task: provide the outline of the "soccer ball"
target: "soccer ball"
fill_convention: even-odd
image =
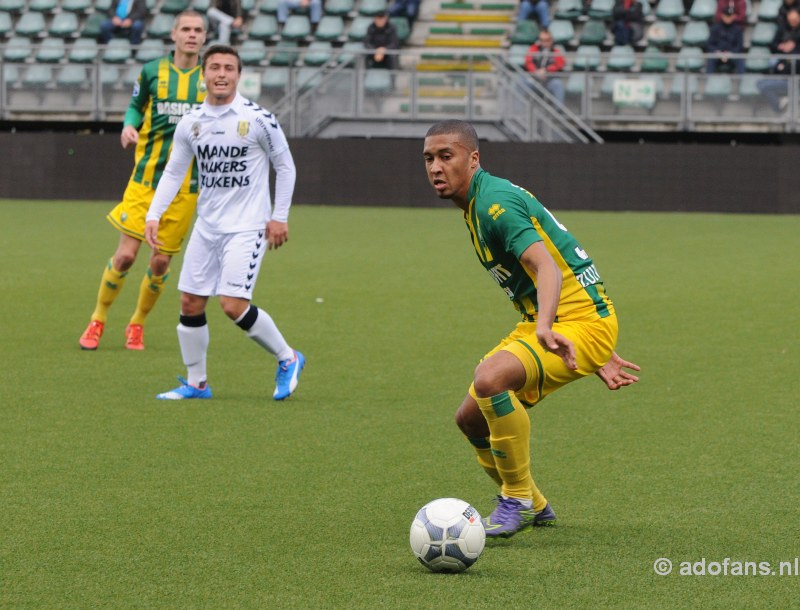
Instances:
[[[455,573],[463,571],[476,562],[485,547],[485,532],[479,512],[468,503],[462,500],[453,498],[441,498],[430,502],[419,510],[412,523],[410,533],[410,542],[413,553],[421,563],[433,572],[444,572]]]

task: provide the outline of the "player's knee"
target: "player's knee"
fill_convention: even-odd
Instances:
[[[489,369],[480,366],[476,369],[473,384],[476,395],[480,398],[487,398],[501,393],[509,389],[503,381]]]
[[[250,303],[243,299],[223,297],[220,297],[220,304],[225,315],[232,320],[236,320],[239,318],[249,309]]]
[[[466,405],[462,405],[456,412],[455,417],[456,424],[464,435],[471,438],[482,438],[489,435],[488,426],[484,417],[476,405],[475,408],[470,408]]]
[[[136,253],[134,252],[123,251],[115,253],[113,260],[114,269],[118,271],[126,271],[132,267],[136,259]]]
[[[202,314],[205,309],[205,299],[191,294],[183,293],[181,297],[181,314],[187,316],[196,316]]]
[[[168,271],[169,267],[170,260],[170,256],[162,254],[156,254],[151,258],[150,263],[150,268],[154,276],[162,276]]]

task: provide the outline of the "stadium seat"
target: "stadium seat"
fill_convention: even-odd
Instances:
[[[573,64],[573,70],[582,70],[593,71],[599,68],[601,61],[601,51],[599,47],[594,45],[580,45],[577,49]]]
[[[120,64],[125,63],[131,58],[132,52],[130,41],[126,38],[113,38],[108,44],[102,55],[102,62],[109,63]]]
[[[657,21],[647,30],[647,40],[648,44],[653,45],[660,48],[672,46],[675,44],[677,33],[676,27],[674,23],[670,21]]]
[[[140,63],[146,63],[154,60],[166,55],[167,51],[163,41],[159,39],[146,39],[141,44],[136,52],[136,60]]]
[[[782,0],[762,0],[758,10],[757,17],[758,21],[765,21],[772,22],[776,21],[780,8],[782,4]]]
[[[701,71],[704,67],[703,50],[697,47],[682,47],[679,52],[676,61],[676,71],[682,71],[697,72]]]
[[[322,66],[330,62],[332,58],[332,43],[327,41],[313,41],[309,46],[303,57],[303,61],[304,65],[313,67],[318,66]]]
[[[711,21],[713,20],[716,10],[717,2],[714,0],[694,0],[688,14],[689,18],[694,20]]]
[[[613,72],[627,72],[632,70],[636,62],[636,55],[632,46],[626,45],[617,45],[612,48],[610,52],[607,67],[608,71]]]
[[[361,42],[365,39],[367,30],[372,21],[371,17],[359,16],[353,19],[347,34],[348,40],[352,41]]]
[[[191,9],[204,14],[208,11],[209,7],[210,9],[211,0],[193,0],[191,5]]]
[[[642,55],[642,61],[640,66],[641,72],[648,72],[652,73],[657,72],[666,72],[669,67],[669,61],[666,55],[661,50],[653,46],[651,46],[646,48]]]
[[[57,63],[64,59],[66,55],[64,40],[60,38],[47,38],[41,44],[38,51],[35,56],[35,60],[40,63]]]
[[[610,20],[612,18],[614,5],[614,0],[591,0],[587,13],[590,19]]]
[[[138,80],[141,73],[142,67],[139,65],[132,65],[128,67],[123,69],[122,76],[122,82],[124,86],[128,87],[132,87]]]
[[[510,44],[525,44],[529,46],[537,41],[539,34],[539,26],[535,21],[529,20],[518,20],[510,37]]]
[[[175,15],[188,9],[190,1],[188,0],[164,0],[164,2],[160,8],[160,12],[165,13],[172,15]]]
[[[727,74],[712,74],[707,77],[704,90],[704,96],[707,97],[721,99],[719,98],[725,99],[733,93],[733,86],[731,77]]]
[[[16,15],[22,12],[26,7],[26,0],[0,0],[0,11],[10,13]]]
[[[99,76],[101,86],[106,88],[115,87],[120,83],[120,70],[117,66],[109,64],[101,64]]]
[[[583,14],[583,4],[582,0],[558,0],[555,6],[554,17],[558,19],[565,19],[573,21],[577,20]]]
[[[766,47],[751,46],[746,55],[745,62],[745,68],[746,72],[751,72],[764,73],[770,70],[770,49]]]
[[[94,7],[96,13],[101,13],[104,18],[106,13],[110,8],[113,0],[94,0]],[[148,7],[149,9],[149,2]]]
[[[278,34],[278,25],[276,17],[270,14],[260,14],[255,16],[251,23],[248,34],[249,38],[260,41],[269,41]]]
[[[33,54],[33,48],[30,39],[26,37],[18,36],[14,36],[6,43],[3,55],[3,60],[7,62],[24,62]]]
[[[259,6],[259,12],[265,14],[276,15],[279,2],[279,0],[263,0]]]
[[[43,14],[38,12],[26,12],[20,16],[19,20],[16,25],[15,31],[16,35],[32,38],[38,38],[44,35],[46,31],[45,24],[45,20]]]
[[[53,73],[53,66],[45,64],[32,64],[27,66],[22,77],[21,81],[24,86],[32,88],[45,88],[54,82]]]
[[[509,65],[516,66],[524,70],[527,53],[530,47],[528,44],[511,44],[508,50],[506,60]]]
[[[399,41],[401,45],[405,44],[409,39],[411,32],[411,27],[408,18],[403,16],[397,16],[393,17],[390,17],[389,21],[394,25]]]
[[[3,11],[4,12],[0,12],[0,38],[4,39],[10,35],[13,29],[13,22],[12,18],[11,13]]]
[[[387,4],[386,0],[361,0],[357,10],[360,15],[371,17],[387,9]]]
[[[574,27],[571,21],[567,20],[555,19],[549,24],[549,30],[553,38],[554,44],[559,44],[567,46],[571,44],[575,34]]]
[[[285,94],[289,83],[289,68],[283,67],[270,67],[263,73],[261,86],[263,91],[274,96],[281,96]]]
[[[675,74],[672,80],[669,95],[675,97],[681,97],[684,93],[686,84],[688,84],[688,94],[693,95],[697,93],[698,89],[698,78],[696,74],[683,75],[681,74]]]
[[[777,30],[777,24],[773,22],[766,22],[762,21],[757,23],[756,23],[752,30],[751,37],[751,45],[767,47],[771,45]]]
[[[591,19],[584,24],[579,37],[579,45],[594,45],[599,46],[603,44],[607,36],[608,32],[605,23],[597,19]]]
[[[51,36],[62,38],[74,38],[79,31],[79,20],[77,14],[73,12],[62,11],[54,16],[50,24],[48,31]]]
[[[56,82],[57,86],[61,88],[84,88],[91,83],[88,75],[86,66],[69,64],[64,66],[59,70]]]
[[[57,0],[30,0],[28,6],[28,10],[37,12],[46,13],[52,13],[58,5]]]
[[[739,95],[742,99],[752,101],[756,99],[762,99],[762,95],[757,85],[758,81],[762,78],[760,75],[752,74],[745,74],[741,79],[739,87]]]
[[[379,69],[367,70],[364,80],[364,87],[365,93],[372,94],[387,94],[393,89],[392,74],[389,70]]]
[[[572,72],[568,78],[565,87],[565,91],[568,96],[581,96],[585,93],[586,87],[586,78],[585,74],[577,72]]]
[[[0,67],[3,77],[3,81],[7,87],[12,86],[19,80],[19,67],[15,64],[10,63],[6,63]]]
[[[681,37],[681,44],[687,46],[693,46],[704,47],[707,45],[710,35],[708,23],[704,21],[689,21],[684,27]]]
[[[306,39],[311,33],[311,27],[309,18],[305,15],[290,15],[287,20],[281,33],[281,39],[288,41],[301,41]]]
[[[655,10],[656,19],[668,21],[680,21],[684,16],[684,6],[682,0],[659,0]]]
[[[363,43],[355,41],[349,41],[344,44],[336,58],[337,63],[349,65],[353,63],[357,55],[360,55],[364,48]]]
[[[338,41],[344,37],[344,21],[342,17],[333,15],[324,15],[318,25],[315,35],[316,40],[323,41]]]
[[[299,54],[294,43],[289,41],[280,41],[272,50],[269,57],[269,66],[293,66],[297,62]]]
[[[148,38],[165,40],[170,39],[174,21],[174,16],[169,14],[159,13],[154,16],[149,25],[146,32]]]
[[[238,50],[243,64],[251,66],[255,65],[259,65],[266,61],[267,49],[262,40],[252,38],[243,42]]]
[[[96,39],[99,37],[101,30],[101,25],[105,18],[102,14],[95,13],[88,16],[80,33],[80,37]]]
[[[355,4],[353,0],[328,0],[324,4],[324,10],[326,14],[344,17],[350,16],[353,13]]]
[[[299,89],[304,90],[316,86],[319,82],[321,78],[321,73],[319,68],[305,66],[296,71],[296,80],[295,84]]]
[[[71,63],[93,63],[96,59],[99,53],[98,45],[96,40],[87,38],[79,38],[73,44],[69,54],[68,58]]]

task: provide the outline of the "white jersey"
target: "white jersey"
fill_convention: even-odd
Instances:
[[[159,220],[177,193],[193,158],[197,159],[200,186],[197,207],[198,223],[213,233],[232,233],[264,228],[268,220],[287,222],[295,181],[296,171],[286,138],[275,116],[237,93],[231,104],[224,106],[212,106],[207,102],[183,116],[177,126],[169,159],[146,217],[147,221]],[[273,213],[269,190],[270,160],[276,171],[275,209]]]

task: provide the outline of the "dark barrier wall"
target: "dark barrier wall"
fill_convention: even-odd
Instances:
[[[543,202],[554,209],[688,211],[762,213],[800,213],[800,146],[745,146],[658,144],[563,145],[559,144],[507,144],[488,142],[481,144],[482,166],[488,171],[506,177],[536,194]],[[426,180],[422,156],[422,140],[386,139],[353,139],[319,140],[301,139],[290,142],[299,172],[294,201],[308,204],[390,206],[439,206],[451,204],[437,200]],[[133,151],[121,149],[118,134],[23,133],[0,133],[0,198],[119,200],[132,168]]]

